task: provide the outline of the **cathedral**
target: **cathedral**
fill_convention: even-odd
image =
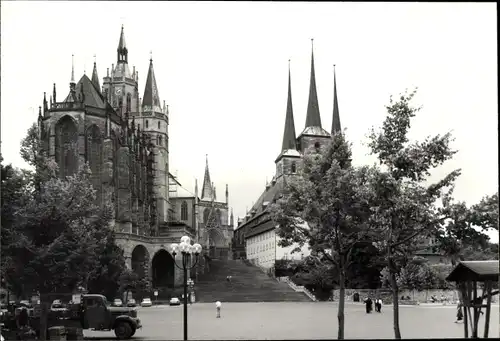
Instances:
[[[160,101],[152,60],[150,60],[142,99],[139,93],[139,77],[135,67],[129,68],[128,51],[122,26],[117,49],[117,60],[106,73],[101,85],[95,61],[91,78],[84,74],[76,83],[73,65],[68,93],[59,102],[55,84],[48,102],[45,92],[38,119],[39,137],[46,153],[58,164],[60,175],[64,177],[75,173],[83,163],[88,163],[93,187],[97,192],[97,204],[111,202],[114,207],[114,218],[112,224],[116,234],[117,243],[122,247],[129,267],[141,276],[151,278],[153,287],[171,287],[180,283],[182,275],[174,265],[174,260],[169,249],[170,244],[179,242],[181,236],[186,235],[203,245],[206,256],[229,257],[233,230],[233,218],[229,216],[229,192],[227,183],[225,190],[225,201],[217,201],[215,184],[211,181],[207,157],[205,173],[200,198],[196,180],[194,193],[188,192],[170,172],[169,151],[169,107]]]
[[[305,256],[310,252],[307,245],[301,248],[300,252],[295,253],[291,252],[297,245],[285,248],[278,246],[278,238],[275,233],[276,227],[269,214],[269,207],[282,195],[287,179],[298,176],[302,156],[312,147],[317,150],[330,141],[332,135],[341,131],[335,72],[334,75],[333,110],[332,127],[330,132],[326,131],[322,126],[317,93],[314,60],[314,53],[312,52],[311,61],[309,95],[305,126],[298,138],[296,135],[292,101],[290,68],[288,78],[288,93],[283,137],[281,149],[275,161],[276,168],[275,173],[270,183],[266,183],[265,189],[255,203],[242,219],[238,219],[238,226],[234,233],[233,254],[234,258],[247,258],[260,267],[267,269],[273,268],[276,259],[288,259]]]

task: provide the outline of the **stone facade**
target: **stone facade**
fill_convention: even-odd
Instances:
[[[38,121],[41,141],[48,156],[57,162],[62,177],[74,174],[86,161],[92,171],[91,182],[97,193],[97,204],[111,203],[114,207],[113,228],[116,232],[117,243],[123,248],[128,266],[135,271],[151,278],[155,271],[154,267],[156,254],[161,254],[175,275],[174,284],[181,283],[181,273],[173,264],[168,245],[179,241],[181,236],[187,235],[194,239],[196,235],[196,219],[180,222],[169,197],[169,179],[173,177],[169,172],[168,106],[160,104],[152,60],[150,60],[143,98],[139,98],[138,73],[134,67],[131,73],[128,63],[128,52],[122,27],[117,53],[117,64],[108,69],[101,89],[95,63],[91,79],[84,74],[77,83],[72,70],[69,92],[62,101],[58,101],[55,83],[49,102],[44,94],[43,105],[40,109]],[[162,271],[159,264],[158,271]]]

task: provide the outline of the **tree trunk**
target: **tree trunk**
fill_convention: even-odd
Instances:
[[[339,294],[338,319],[338,339],[343,341],[344,337],[344,328],[345,320],[344,316],[345,304],[345,275],[343,267],[344,267],[343,260],[340,261],[341,265],[339,271],[339,283],[340,287]]]
[[[48,331],[48,317],[49,307],[51,303],[50,300],[50,295],[46,294],[40,294],[40,302],[41,306],[40,319],[39,325],[40,331],[39,329],[40,341],[44,341],[48,340],[47,329]]]
[[[395,335],[395,339],[401,339],[401,336],[399,324],[399,296],[398,298],[399,293],[396,279],[396,275],[394,271],[390,269],[389,268],[390,276],[390,281],[392,290],[393,298],[393,326]]]

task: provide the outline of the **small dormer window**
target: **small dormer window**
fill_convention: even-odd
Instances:
[[[291,173],[296,173],[296,163],[294,160],[291,165]]]

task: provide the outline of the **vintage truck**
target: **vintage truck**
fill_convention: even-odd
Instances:
[[[107,300],[105,296],[98,294],[82,294],[77,300],[73,300],[66,308],[50,309],[48,313],[47,328],[55,326],[75,327],[89,330],[102,331],[113,331],[118,339],[130,339],[138,329],[142,328],[141,322],[137,315],[137,308],[123,307],[113,307]],[[28,312],[29,318],[29,324],[39,335],[40,325],[41,305],[36,305],[32,311]],[[19,328],[18,323],[13,321],[5,326],[10,329]],[[17,311],[13,319],[20,315]]]

